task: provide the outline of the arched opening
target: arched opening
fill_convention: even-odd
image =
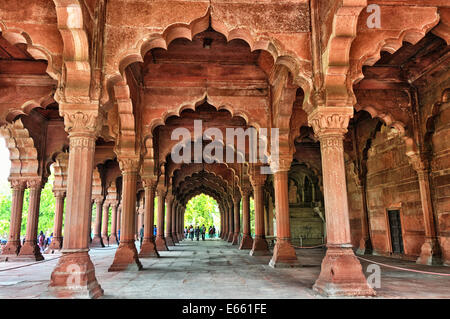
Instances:
[[[220,229],[220,213],[219,206],[216,200],[212,197],[203,193],[191,198],[186,205],[185,215],[184,216],[184,227],[190,228],[191,225],[194,229],[198,227],[202,228],[204,226],[206,231],[205,238],[217,238],[217,234]],[[213,228],[215,229],[214,234],[209,232]]]

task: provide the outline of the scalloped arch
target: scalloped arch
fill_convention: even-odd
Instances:
[[[59,82],[61,78],[61,71],[55,66],[55,62],[50,51],[42,46],[33,44],[31,37],[27,32],[21,29],[15,28],[8,28],[4,22],[0,21],[0,31],[2,35],[7,41],[13,45],[20,44],[26,45],[27,52],[36,60],[47,60],[47,66],[46,73],[52,78]]]

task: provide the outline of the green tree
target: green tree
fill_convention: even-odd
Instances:
[[[201,194],[194,197],[190,200],[186,206],[185,214],[185,218],[184,222],[186,227],[192,225],[195,227],[196,225],[200,226],[204,225],[208,228],[213,225],[218,226],[220,219],[219,214],[219,210],[217,202],[213,198],[205,194]]]

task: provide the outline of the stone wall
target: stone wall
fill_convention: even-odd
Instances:
[[[397,136],[392,130],[383,125],[381,131],[377,133],[368,154],[367,169],[367,194],[369,225],[374,253],[387,255],[392,252],[387,211],[391,209],[400,209],[400,214],[404,251],[405,256],[415,258],[420,254],[420,249],[424,239],[424,226],[417,174],[409,163],[405,151],[406,147],[401,137]]]

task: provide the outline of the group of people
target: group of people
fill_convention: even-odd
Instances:
[[[187,225],[184,230],[184,234],[185,238],[189,237],[193,242],[195,236],[198,242],[201,235],[203,242],[205,239],[206,231],[206,227],[203,223],[202,227],[198,226],[195,229],[191,224],[188,229]],[[216,233],[216,230],[214,225],[213,225],[209,227],[208,233],[210,238],[214,238]]]
[[[42,232],[44,231],[40,231],[38,238],[38,245],[40,249],[41,253],[43,253],[50,244],[52,240],[53,236],[53,233],[50,234],[50,236],[44,236],[46,235]],[[25,241],[25,237],[23,240],[23,244]]]

